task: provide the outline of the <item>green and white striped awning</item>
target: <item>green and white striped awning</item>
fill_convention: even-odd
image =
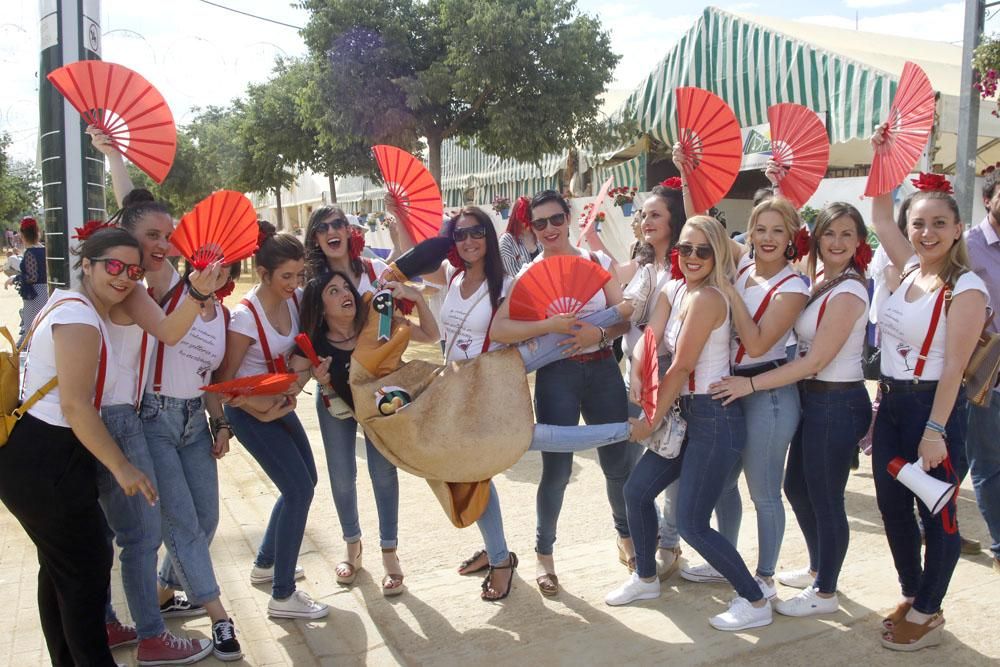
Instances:
[[[602,165],[597,167],[593,181],[595,190],[600,187],[609,176],[613,177],[613,187],[631,186],[640,191],[647,191],[646,182],[648,153],[640,153],[637,157],[609,166]]]
[[[640,86],[628,98],[618,113],[636,116],[641,131],[667,145],[674,142],[676,115],[674,89],[683,86],[697,86],[714,92],[731,106],[742,127],[767,123],[767,107],[782,102],[794,102],[828,115],[831,141],[835,143],[867,138],[876,124],[886,115],[898,82],[897,76],[799,40],[742,17],[709,7]]]

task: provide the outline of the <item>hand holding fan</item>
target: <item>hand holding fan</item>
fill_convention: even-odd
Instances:
[[[887,128],[884,133],[884,140],[876,146],[865,190],[865,196],[878,196],[892,191],[911,172],[928,142],[934,121],[935,105],[935,94],[928,78],[921,68],[912,62],[906,62],[886,122]]]
[[[279,395],[287,392],[293,385],[298,377],[296,373],[268,373],[234,379],[229,381],[217,383],[201,387],[202,391],[224,394],[231,396],[256,396]]]
[[[295,341],[302,353],[305,354],[314,368],[320,366],[321,362],[307,334],[300,333],[295,337]],[[326,392],[322,391],[322,397],[325,407],[330,408],[330,400]]]
[[[642,346],[642,363],[640,369],[640,374],[642,381],[642,387],[640,401],[640,405],[648,422],[653,426],[653,419],[656,409],[659,385],[658,346],[652,327],[647,326],[644,331]]]
[[[778,183],[781,195],[788,199],[796,209],[801,208],[815,192],[826,173],[829,162],[830,144],[825,127],[815,112],[801,105],[790,103],[772,105],[768,110],[773,159],[778,165]]]
[[[194,209],[184,216],[171,237],[171,243],[197,270],[201,270],[220,258],[227,266],[252,255],[258,247],[258,228],[256,212],[251,202],[240,192],[223,190],[214,193],[197,204]]]
[[[171,168],[176,150],[176,130],[173,117],[162,95],[142,76],[123,66],[99,60],[85,60],[71,63],[53,71],[46,77],[53,85],[87,121],[108,136],[118,151],[158,183],[162,183]]]
[[[693,169],[686,179],[696,211],[707,211],[727,194],[738,174],[742,157],[742,142],[739,124],[732,110],[722,99],[708,91],[695,87],[683,87],[675,89],[677,113],[677,140]]]
[[[414,243],[436,236],[442,224],[443,208],[441,192],[433,177],[420,160],[402,149],[386,145],[375,145],[372,150],[386,185],[388,193],[394,200],[402,218],[402,222]]]
[[[607,195],[613,181],[613,177],[609,177],[602,186],[596,198],[587,212],[586,217],[581,226],[582,228],[581,233],[576,245],[579,247],[587,236],[590,234],[599,209]]]
[[[509,299],[510,319],[525,321],[538,321],[554,315],[577,313],[610,279],[610,274],[594,261],[578,256],[554,256],[535,263],[518,279],[511,292]]]

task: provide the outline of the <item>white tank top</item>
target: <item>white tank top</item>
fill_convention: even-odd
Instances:
[[[681,394],[708,394],[710,385],[730,374],[730,314],[728,308],[725,321],[711,332],[696,363],[693,380],[693,388],[690,380],[683,385]],[[671,308],[664,334],[664,338],[669,351],[674,355],[683,322],[679,315],[687,292],[687,284],[682,280],[671,280],[665,288]]]

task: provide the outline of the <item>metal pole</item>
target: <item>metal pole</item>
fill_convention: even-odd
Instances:
[[[955,190],[961,218],[967,224],[975,223],[971,219],[975,194],[975,186],[980,96],[973,88],[974,71],[971,65],[974,49],[979,45],[984,25],[985,0],[966,0],[963,40],[963,47],[957,142],[957,152],[955,170]]]
[[[98,59],[100,55],[100,0],[40,0],[40,58],[39,81],[40,145],[48,284],[50,289],[73,287],[77,281],[71,267],[73,263],[70,251],[72,230],[89,219],[102,219],[106,216],[104,194],[104,158],[90,144],[80,115],[47,80],[46,75],[63,65],[86,59]]]

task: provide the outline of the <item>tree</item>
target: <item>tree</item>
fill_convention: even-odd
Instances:
[[[352,134],[376,143],[386,136],[421,136],[427,140],[430,170],[440,184],[442,143],[446,139],[473,140],[485,152],[526,162],[538,162],[543,155],[581,144],[607,143],[610,125],[599,117],[600,97],[610,82],[618,57],[610,51],[610,38],[595,18],[579,13],[573,0],[303,0],[302,6],[312,13],[303,34],[311,53],[324,64],[330,93],[338,104]]]
[[[0,135],[0,222],[7,226],[14,225],[22,217],[28,215],[36,215],[41,197],[40,175],[30,162],[14,160],[9,153],[12,140],[9,134],[5,132]]]

